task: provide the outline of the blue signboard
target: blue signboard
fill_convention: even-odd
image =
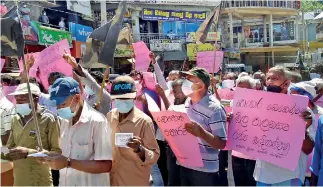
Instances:
[[[93,32],[93,28],[88,26],[85,26],[83,25],[70,22],[69,25],[69,30],[72,34],[72,39],[77,41],[86,42],[87,37]]]
[[[204,21],[206,18],[206,12],[185,11],[178,11],[168,10],[152,9],[148,9],[144,8],[142,11],[142,19],[145,20],[159,20],[178,21]]]

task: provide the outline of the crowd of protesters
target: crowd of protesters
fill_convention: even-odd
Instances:
[[[133,70],[129,75],[119,75],[112,82],[108,78],[110,73],[88,72],[70,54],[62,54],[67,63],[72,66],[74,73],[73,77],[68,77],[60,72],[53,72],[48,76],[49,87],[47,91],[37,79],[29,79],[32,102],[28,96],[27,78],[23,72],[18,80],[6,75],[1,75],[1,133],[2,185],[45,186],[109,186],[217,186],[221,185],[240,186],[301,186],[308,181],[312,185],[323,185],[321,166],[323,162],[321,150],[322,145],[323,119],[315,120],[314,115],[323,115],[323,110],[318,102],[323,92],[323,79],[317,78],[303,82],[300,73],[290,71],[278,66],[270,69],[267,73],[257,72],[250,74],[243,72],[239,74],[229,73],[219,76],[214,76],[202,68],[195,67],[186,72],[173,71],[165,78],[152,52],[150,56],[157,84],[154,89],[148,88],[142,72]],[[225,112],[223,105],[226,101],[219,96],[218,90],[223,88],[242,88],[275,93],[301,95],[309,98],[308,108],[302,116],[306,125],[305,137],[296,169],[292,171],[259,159],[246,156],[242,158],[236,151],[224,150],[227,139],[226,126],[235,114]],[[159,108],[172,111],[178,105],[184,105],[191,122],[185,124],[184,129],[198,139],[203,166],[197,168],[185,166],[178,162],[172,149],[152,116],[146,96],[152,98]],[[122,133],[132,133],[133,137],[129,139],[126,147],[117,146],[115,138]],[[310,166],[311,174],[305,173],[308,168],[307,159],[313,151],[313,160]],[[12,93],[6,94],[4,90],[5,86],[18,86]],[[99,103],[97,103],[102,81],[107,80]],[[27,68],[32,66],[34,62],[33,58],[27,58]],[[39,124],[39,136],[35,129],[35,123]],[[38,135],[42,143],[42,149],[39,149]],[[320,76],[320,72],[312,72],[311,75]],[[10,102],[9,97],[14,97],[15,103]],[[36,119],[33,113],[32,105],[36,113]],[[314,134],[314,128],[317,124],[317,130]]]

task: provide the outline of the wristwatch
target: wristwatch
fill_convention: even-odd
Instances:
[[[143,149],[141,144],[140,144],[137,150],[137,151],[134,152],[136,153],[140,153]]]
[[[71,162],[70,158],[67,158],[67,168],[70,168],[71,164]]]

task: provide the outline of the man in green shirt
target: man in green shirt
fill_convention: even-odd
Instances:
[[[7,145],[9,149],[9,153],[5,155],[1,155],[2,159],[12,160],[14,164],[13,172],[14,174],[14,186],[53,186],[52,180],[51,171],[48,165],[39,164],[34,157],[28,157],[29,154],[36,153],[38,145],[35,127],[35,121],[33,117],[28,95],[27,84],[23,83],[16,88],[15,92],[10,95],[15,95],[16,103],[15,107],[17,114],[13,116],[11,123],[11,130]],[[38,105],[38,100],[41,92],[38,86],[34,84],[30,84],[30,88],[33,96],[34,105],[37,112],[37,116],[43,148],[43,152],[47,153],[50,152],[61,153],[59,146],[59,127],[58,122],[54,115],[50,113]]]

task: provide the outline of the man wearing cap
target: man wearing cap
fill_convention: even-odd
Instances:
[[[182,72],[182,75],[187,78],[183,83],[182,89],[184,93],[188,98],[185,103],[185,107],[188,115],[192,122],[185,125],[185,129],[194,136],[198,137],[199,145],[204,166],[197,168],[192,168],[185,166],[181,166],[180,170],[181,186],[213,186],[220,185],[219,172],[219,159],[218,157],[219,151],[225,147],[227,138],[225,127],[226,127],[226,114],[224,109],[214,95],[208,94],[208,88],[210,85],[210,80],[209,73],[203,68],[194,68],[187,72]]]
[[[32,157],[27,157],[28,154],[37,153],[38,143],[35,128],[35,122],[30,104],[26,82],[18,86],[14,92],[9,95],[15,95],[16,103],[15,107],[17,114],[12,117],[10,136],[7,143],[7,147],[9,148],[9,154],[1,155],[3,159],[13,160],[14,166],[13,170],[14,176],[14,186],[52,186],[53,184],[50,167],[46,165],[41,165]],[[59,144],[59,128],[58,123],[54,116],[38,105],[40,90],[35,84],[30,83],[30,87],[36,112],[43,148],[45,153],[60,153]]]
[[[79,83],[71,77],[63,77],[65,78],[60,78],[55,81],[50,91],[50,99],[56,101],[57,107],[57,113],[60,118],[60,132],[60,147],[62,151],[62,154],[51,154],[45,158],[47,163],[55,170],[60,170],[60,180],[59,184],[62,186],[110,186],[110,180],[109,173],[111,169],[111,161],[112,157],[111,144],[111,130],[105,117],[105,116],[93,109],[87,102],[82,99],[82,95],[80,92]]]
[[[153,123],[151,119],[145,114],[134,106],[134,100],[136,97],[136,89],[134,80],[128,76],[119,76],[112,82],[111,97],[115,103],[116,108],[107,114],[108,121],[111,122],[112,134],[112,141],[116,140],[117,142],[120,133],[133,133],[133,138],[128,139],[127,146],[129,147],[122,147],[113,143],[113,161],[111,173],[111,185],[116,186],[149,186],[150,167],[154,164],[156,164],[159,157],[159,148],[155,137]]]

